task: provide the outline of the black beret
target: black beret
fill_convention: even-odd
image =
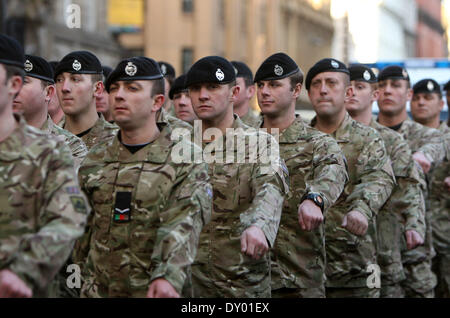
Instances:
[[[308,91],[309,89],[312,81],[315,76],[321,73],[328,72],[339,72],[344,73],[350,75],[350,73],[348,69],[345,64],[338,60],[329,58],[325,58],[317,62],[309,71],[306,77],[305,86]]]
[[[233,65],[229,61],[222,57],[216,56],[209,56],[201,59],[194,64],[190,69],[186,75],[186,86],[188,87],[194,84],[204,83],[208,83],[227,84],[232,82],[236,80],[236,74]]]
[[[56,77],[60,74],[64,72],[75,74],[102,74],[103,70],[101,64],[99,60],[95,55],[90,52],[86,51],[76,51],[70,53],[63,58],[56,67],[54,76]]]
[[[446,91],[450,91],[450,80],[444,85],[443,90]]]
[[[170,76],[175,77],[176,75],[176,73],[174,67],[169,63],[163,61],[159,61],[158,63],[162,73],[165,76]]]
[[[434,93],[441,94],[440,86],[435,80],[431,79],[424,79],[414,84],[413,89],[414,94],[423,93]]]
[[[388,66],[381,70],[378,76],[378,82],[390,79],[398,79],[405,80],[409,82],[410,80],[408,72],[403,67],[396,65],[390,65],[392,66]]]
[[[132,57],[121,61],[114,70],[113,70],[105,81],[105,87],[107,92],[109,93],[110,85],[118,81],[126,81],[149,80],[155,80],[163,78],[161,71],[157,62],[150,58],[144,57]]]
[[[25,60],[24,55],[24,51],[22,45],[18,41],[11,37],[7,36],[3,34],[0,34],[0,63],[2,64],[15,66],[23,68],[23,64]]]
[[[258,82],[262,80],[277,80],[285,78],[297,73],[300,69],[296,63],[289,56],[284,53],[276,53],[265,60],[261,65],[257,71],[255,75],[255,82]]]
[[[186,75],[184,74],[175,79],[175,80],[169,92],[169,97],[172,101],[173,99],[175,94],[176,94],[185,90],[187,90],[186,83]]]
[[[56,67],[59,63],[58,61],[50,61],[49,63],[52,68],[53,72],[54,73],[55,73]]]
[[[231,61],[231,64],[234,66],[236,74],[236,77],[240,77],[247,78],[251,79],[253,82],[253,74],[251,70],[245,63],[238,61]]]
[[[49,82],[54,84],[53,75],[53,70],[50,64],[44,59],[40,57],[36,56],[29,55],[25,55],[25,61],[24,65],[25,75]]]
[[[372,69],[362,64],[352,64],[348,69],[350,73],[350,80],[353,81],[360,81],[370,83],[375,83],[377,82],[377,78]]]
[[[113,70],[111,67],[104,65],[102,67],[102,72],[105,78],[106,79],[110,74]]]

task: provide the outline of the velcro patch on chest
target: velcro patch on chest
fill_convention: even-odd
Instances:
[[[131,205],[132,193],[130,192],[117,192],[116,197],[115,205],[114,208],[114,212],[113,221],[117,223],[126,223],[131,221]]]

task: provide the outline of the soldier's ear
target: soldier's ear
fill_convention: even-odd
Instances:
[[[94,87],[95,91],[94,89],[94,96],[96,97],[100,97],[103,93],[105,89],[104,84],[103,82],[99,81],[98,83],[97,81]]]
[[[152,97],[153,102],[152,107],[152,111],[155,112],[159,111],[162,107],[164,105],[165,97],[163,94],[158,94]]]
[[[233,86],[231,90],[231,94],[230,99],[231,102],[235,102],[236,99],[239,94],[240,90],[240,88],[237,84],[236,86]]]
[[[46,96],[45,98],[45,102],[49,103],[52,98],[56,92],[56,90],[55,85],[48,85],[47,87],[46,85],[45,92]]]

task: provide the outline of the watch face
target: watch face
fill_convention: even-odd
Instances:
[[[323,200],[321,196],[316,196],[316,200],[321,204],[323,203]]]

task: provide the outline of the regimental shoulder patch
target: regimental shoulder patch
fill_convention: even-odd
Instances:
[[[85,201],[83,197],[77,196],[70,196],[70,198],[72,205],[76,212],[85,214],[86,212],[87,214],[87,209]]]

